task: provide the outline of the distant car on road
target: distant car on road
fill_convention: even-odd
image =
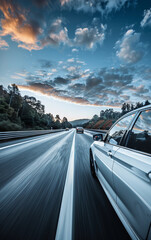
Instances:
[[[69,131],[69,128],[64,129],[67,131]]]
[[[95,141],[93,143],[90,148],[90,165],[92,176],[97,177],[116,212],[132,239],[151,240],[151,105],[146,106],[130,112],[122,117],[115,123],[104,137],[102,134],[95,134],[93,137]]]
[[[84,131],[83,127],[76,127],[76,133],[82,133],[83,135]]]

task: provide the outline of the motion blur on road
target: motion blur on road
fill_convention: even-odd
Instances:
[[[118,218],[98,181],[91,178],[89,163],[89,148],[93,141],[91,132],[85,131],[84,134],[76,134],[76,130],[72,129],[71,130],[29,138],[0,143],[0,239],[17,240],[47,240],[55,239],[66,240],[70,239],[77,240],[85,240],[114,239],[118,240],[129,239],[129,237],[123,226]]]

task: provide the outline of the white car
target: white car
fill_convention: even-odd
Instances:
[[[98,134],[94,135],[94,141],[90,148],[90,165],[92,176],[97,177],[116,212],[126,229],[132,239],[138,239],[151,240],[151,105],[146,106],[130,112],[122,117],[113,125],[104,138],[102,134]]]

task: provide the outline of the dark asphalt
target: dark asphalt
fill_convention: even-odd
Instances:
[[[59,216],[62,199],[65,183],[71,149],[74,133],[73,129],[72,131],[51,134],[27,139],[18,140],[0,144],[0,240],[48,240],[55,239]],[[73,222],[73,240],[77,240],[122,239],[129,239],[129,237],[111,205],[98,181],[91,177],[89,166],[89,147],[93,141],[91,135],[83,134],[76,134],[75,143],[74,175],[73,214],[72,218]],[[13,144],[20,144],[18,145],[10,146]]]

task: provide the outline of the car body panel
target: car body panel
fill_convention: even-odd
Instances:
[[[133,126],[139,115],[142,111],[151,110],[151,105],[149,105],[126,114],[115,123],[111,128],[119,121],[125,117],[129,116],[130,114],[134,114],[134,117],[127,128],[127,130],[120,141],[119,145],[115,145],[114,140],[107,143],[107,134],[103,141],[95,141],[91,146],[91,150],[95,167],[96,175],[116,212],[132,239],[150,240],[151,232],[151,154],[142,152],[135,149],[129,148],[132,146],[126,147],[127,142],[127,138]],[[111,154],[107,153],[111,152]]]
[[[110,145],[100,141],[101,142],[95,142],[94,145],[95,148],[94,157],[96,164],[101,173],[104,177],[106,181],[105,184],[108,191],[110,191],[111,194],[113,199],[116,200],[115,188],[113,179],[113,175],[112,171],[113,167],[113,158],[108,155],[109,152],[112,152],[113,157],[116,151],[117,151],[118,147]]]
[[[97,172],[97,177],[109,200],[118,216],[128,233],[130,237],[134,240],[140,240],[140,239],[136,234],[132,228],[124,215],[121,211],[116,202],[112,197],[110,193],[111,192],[107,190],[106,185],[106,181],[105,179],[99,170]],[[151,239],[146,239],[149,240]]]
[[[151,157],[133,151],[125,148],[119,148],[114,157],[113,176],[115,186],[115,190],[117,194],[117,204],[120,209],[122,209],[123,214],[125,215],[130,224],[138,235],[143,239],[146,239],[146,235],[149,228],[150,223],[151,219],[151,182],[147,174],[151,171]]]

